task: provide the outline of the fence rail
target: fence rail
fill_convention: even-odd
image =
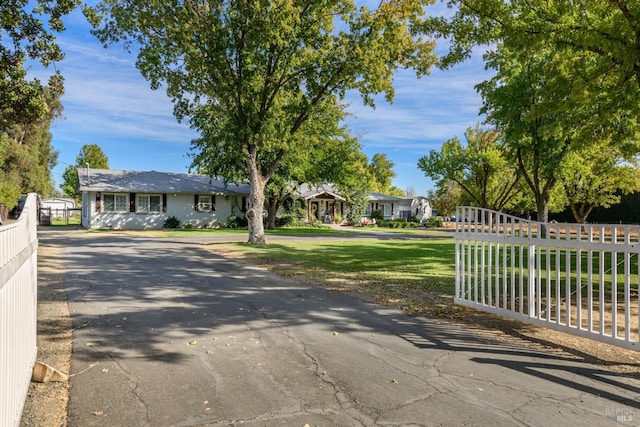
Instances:
[[[36,338],[37,294],[37,203],[35,194],[30,194],[26,200],[24,209],[17,221],[0,227],[0,426],[15,426],[19,424],[37,353]]]
[[[459,207],[456,216],[456,285],[454,301],[459,304],[556,329],[634,350],[640,350],[640,299],[638,290],[640,279],[640,226],[563,224],[530,221],[494,211],[472,207]]]

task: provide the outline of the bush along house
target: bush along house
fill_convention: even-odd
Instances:
[[[198,228],[226,226],[230,216],[244,217],[249,190],[248,184],[226,183],[221,179],[198,174],[168,173],[152,171],[136,171],[78,168],[78,190],[82,197],[82,225],[86,228],[109,229],[162,229],[167,224]]]

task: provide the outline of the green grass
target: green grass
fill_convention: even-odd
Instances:
[[[224,236],[226,235],[231,236],[244,235],[248,236],[248,232],[247,228],[235,228],[231,229],[227,228],[201,229],[184,229],[171,229],[144,231],[153,234],[159,237],[178,237],[201,236]],[[329,227],[283,227],[275,230],[265,230],[265,235],[300,236],[325,235],[332,235],[336,236],[350,234],[348,231],[335,230]]]
[[[602,256],[603,270],[603,288],[606,296],[610,295],[613,281],[612,266],[615,266],[619,291],[625,277],[623,264],[624,254],[618,254],[614,264],[611,252],[606,252],[602,255],[597,251],[581,250],[580,255],[580,283],[578,287],[578,251],[571,249],[568,256],[565,249],[558,251],[554,249],[549,251],[543,247],[540,257],[540,274],[542,286],[542,294],[546,296],[547,272],[547,257],[549,261],[549,273],[551,282],[554,286],[558,276],[564,293],[566,285],[567,269],[569,270],[570,284],[570,292],[575,292],[579,286],[582,292],[586,292],[588,273],[588,261],[591,256],[592,265],[593,283],[592,288],[596,295],[599,291],[600,267],[600,260]],[[638,256],[630,256],[629,270],[630,269],[629,279],[632,284],[631,290],[637,293],[637,284],[638,262]],[[517,284],[519,281],[520,256],[519,249],[516,245],[514,262]],[[507,247],[507,277],[511,277],[511,248]],[[529,252],[526,246],[523,251],[522,267],[526,269],[529,262],[528,258]],[[485,247],[485,272],[489,268],[487,264],[489,259],[488,251]],[[502,265],[504,248],[501,247],[499,258],[500,265]],[[492,256],[495,264],[495,247]],[[492,266],[492,275],[495,272]],[[500,275],[504,274],[501,268]],[[560,261],[557,266],[556,260]]]
[[[64,218],[56,217],[51,219],[51,225],[54,226],[78,225],[82,224],[81,223],[81,216],[79,215],[74,215],[72,216],[67,217],[69,218]]]
[[[399,301],[404,308],[411,312],[434,312],[440,310],[455,310],[450,307],[454,291],[455,269],[455,248],[453,239],[405,240],[346,240],[277,242],[264,246],[257,246],[240,243],[212,244],[211,248],[218,252],[239,255],[244,259],[262,265],[266,265],[273,271],[282,275],[308,278],[336,290],[366,293],[372,300],[382,302]]]
[[[178,237],[201,236],[212,235],[219,236],[223,236],[227,235],[232,236],[236,236],[242,234],[247,234],[247,230],[240,228],[228,229],[230,228],[221,228],[219,229],[176,229],[154,230],[146,231],[160,237]]]

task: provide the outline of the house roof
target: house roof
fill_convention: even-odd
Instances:
[[[374,201],[386,201],[397,202],[401,202],[404,198],[389,195],[375,192],[371,192],[369,196],[369,200]]]
[[[329,184],[325,183],[323,184],[314,185],[304,184],[300,185],[296,192],[297,197],[306,200],[312,199],[324,194],[326,194],[338,200],[345,201],[346,199],[340,195],[339,191],[336,186]]]
[[[221,178],[212,178],[206,175],[162,172],[152,171],[134,171],[103,169],[77,168],[78,187],[81,192],[90,191],[113,192],[169,193],[214,194],[248,195],[250,190],[247,184],[225,183]]]

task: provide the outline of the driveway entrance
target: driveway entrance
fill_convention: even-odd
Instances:
[[[291,280],[211,254],[201,243],[184,239],[161,239],[110,234],[81,233],[67,237],[64,244],[65,282],[74,328],[69,426],[144,426],[241,425],[257,426],[464,425],[482,426],[544,425],[619,426],[620,415],[630,417],[620,422],[636,425],[640,415],[640,381],[578,361],[567,355],[498,340],[491,333],[476,331],[439,320],[410,317],[401,312]]]

